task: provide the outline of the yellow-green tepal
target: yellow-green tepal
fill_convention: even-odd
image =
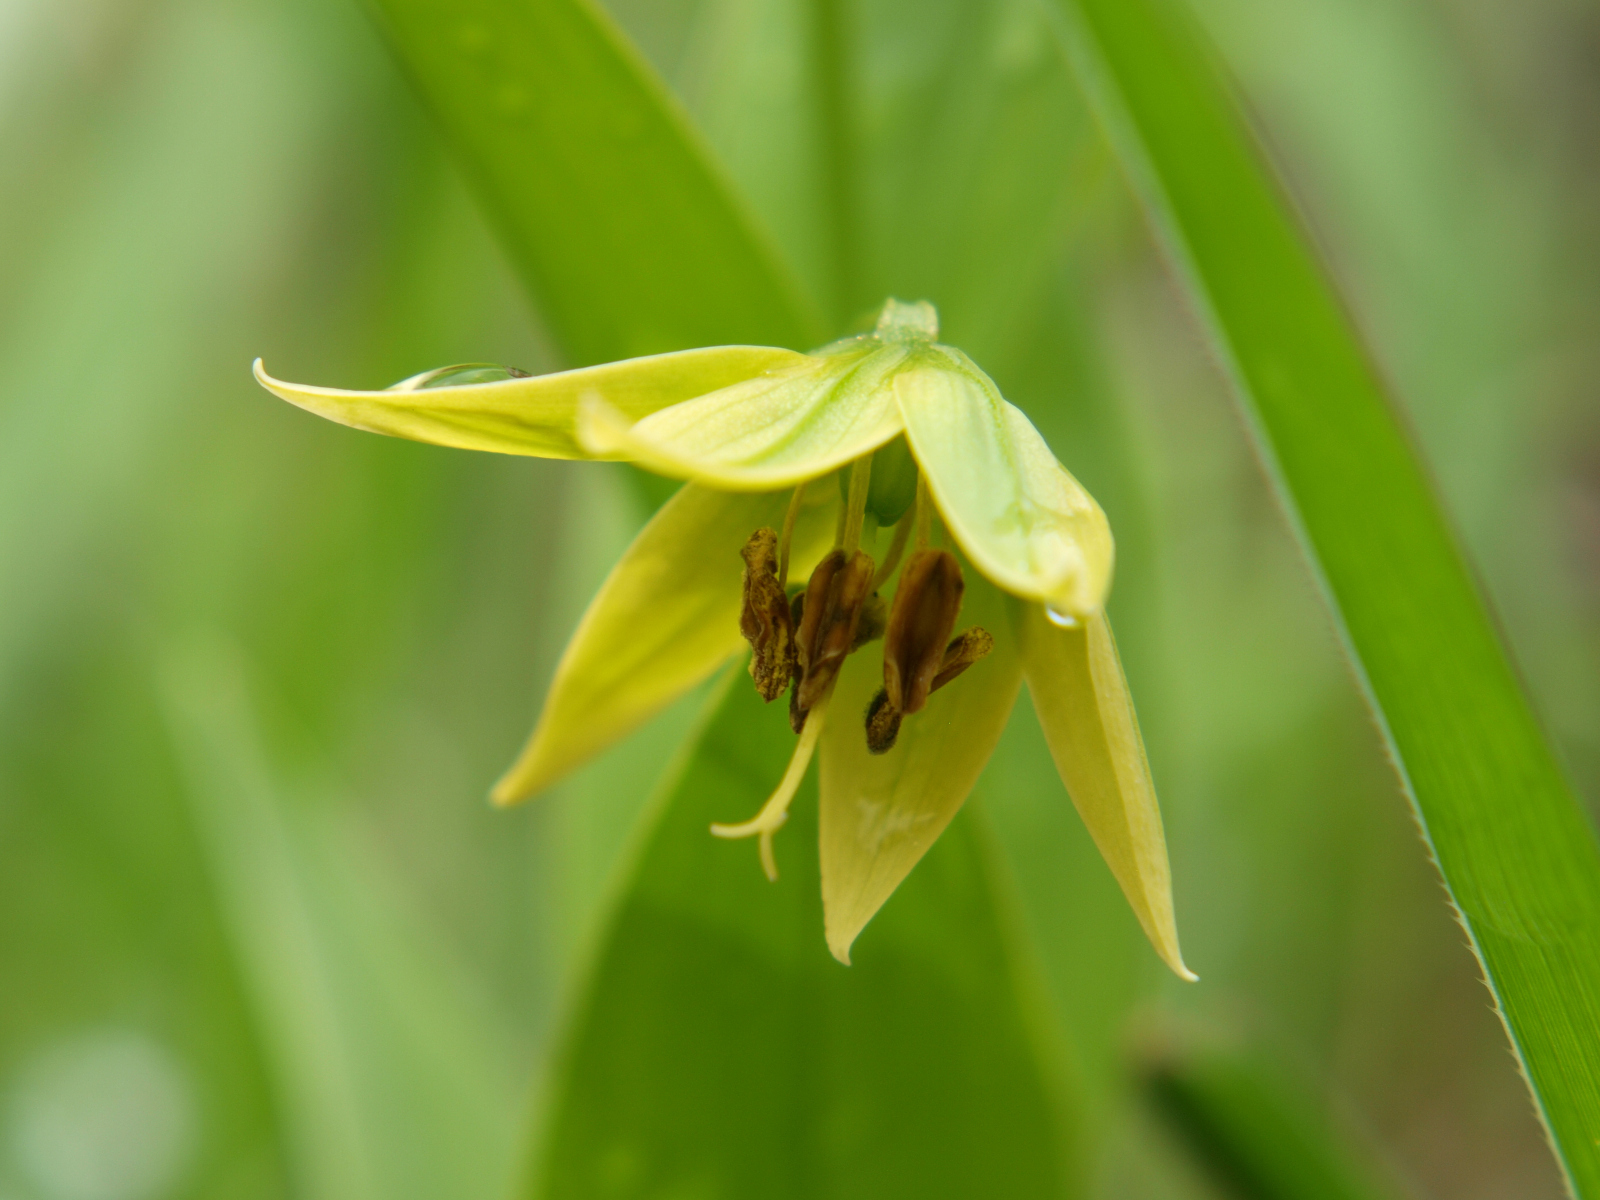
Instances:
[[[712,828],[719,837],[758,837],[763,865],[775,877],[770,846],[814,752],[820,757],[820,852],[827,944],[842,962],[855,938],[958,811],[994,748],[1024,678],[1067,790],[1158,953],[1178,975],[1193,979],[1179,955],[1164,835],[1136,718],[1103,608],[1112,573],[1113,541],[1102,510],[1061,465],[1025,415],[959,350],[940,344],[933,306],[888,301],[873,332],[806,354],[765,347],[713,347],[534,377],[484,364],[438,370],[383,391],[363,392],[280,383],[256,363],[257,379],[281,398],[347,426],[444,445],[542,457],[627,460],[688,483],[643,530],[602,586],[566,649],[531,741],[492,794],[503,805],[537,793],[647,719],[750,643],[753,681],[768,700],[787,693],[797,750],[780,787],[752,820]]]

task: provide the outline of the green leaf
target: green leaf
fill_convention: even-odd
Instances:
[[[1029,1003],[1007,949],[1010,931],[997,903],[988,851],[974,816],[959,817],[858,941],[854,968],[834,963],[824,942],[819,896],[815,785],[806,785],[776,843],[781,879],[769,885],[750,846],[713,839],[709,823],[741,819],[757,808],[781,775],[795,742],[782,705],[764,706],[737,665],[711,702],[707,725],[662,795],[662,805],[606,932],[555,1075],[541,1163],[529,1195],[545,1198],[692,1196],[700,1200],[797,1197],[1058,1197],[1066,1188],[1066,1149],[1052,1084],[1043,1071]]]
[[[1171,1127],[1230,1193],[1256,1200],[1389,1200],[1397,1194],[1377,1179],[1377,1173],[1304,1090],[1294,1086],[1270,1059],[1214,1048],[1171,1048],[1144,1072],[1144,1091]]]
[[[502,1194],[514,1165],[517,1087],[507,1061],[515,1044],[495,1009],[418,922],[409,920],[401,895],[348,822],[329,806],[309,803],[275,778],[262,746],[238,649],[221,637],[197,639],[167,657],[163,679],[168,721],[186,769],[189,797],[226,927],[273,1075],[296,1184],[316,1200],[470,1200]]]
[[[1593,834],[1536,721],[1426,474],[1356,334],[1198,39],[1176,7],[1154,0],[1057,0],[1069,53],[1161,235],[1191,288],[1256,431],[1264,458],[1313,559],[1428,841],[1479,957],[1552,1138],[1579,1195],[1600,1196],[1600,900],[1600,858]]]
[[[816,321],[761,231],[712,162],[673,99],[597,6],[585,0],[375,0],[393,47],[423,93],[497,224],[516,265],[566,352],[578,365],[698,346],[739,343],[801,348],[823,340]]]

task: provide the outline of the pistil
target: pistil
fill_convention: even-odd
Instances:
[[[772,836],[787,821],[789,808],[812,758],[824,725],[829,695],[825,695],[811,709],[782,781],[755,817],[739,825],[711,824],[712,835],[727,839],[738,839],[758,835],[760,860],[768,881],[777,881],[778,873],[772,846]]]

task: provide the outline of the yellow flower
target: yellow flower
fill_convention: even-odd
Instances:
[[[814,752],[820,756],[820,850],[827,944],[843,963],[855,938],[955,815],[994,749],[1024,678],[1065,786],[1160,957],[1182,977],[1164,833],[1134,712],[1104,609],[1114,549],[1103,511],[1062,466],[1027,419],[961,351],[939,343],[933,305],[887,302],[874,331],[813,352],[719,346],[534,377],[484,364],[442,369],[373,393],[279,383],[256,364],[259,382],[285,400],[349,426],[436,444],[541,457],[626,460],[688,482],[644,529],[602,586],[566,649],[531,741],[492,794],[503,805],[544,789],[712,673],[749,640],[753,680],[769,701],[787,691],[797,747],[781,785],[754,819],[712,828],[719,837],[757,837],[768,876],[776,877],[770,846]],[[879,530],[894,529],[879,560]]]

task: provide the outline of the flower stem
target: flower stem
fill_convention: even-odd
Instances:
[[[844,0],[811,0],[813,66],[822,148],[821,175],[823,211],[829,227],[832,256],[832,303],[835,319],[847,319],[857,302],[857,246],[859,242],[854,191],[855,149],[850,117],[852,110],[848,35]]]

